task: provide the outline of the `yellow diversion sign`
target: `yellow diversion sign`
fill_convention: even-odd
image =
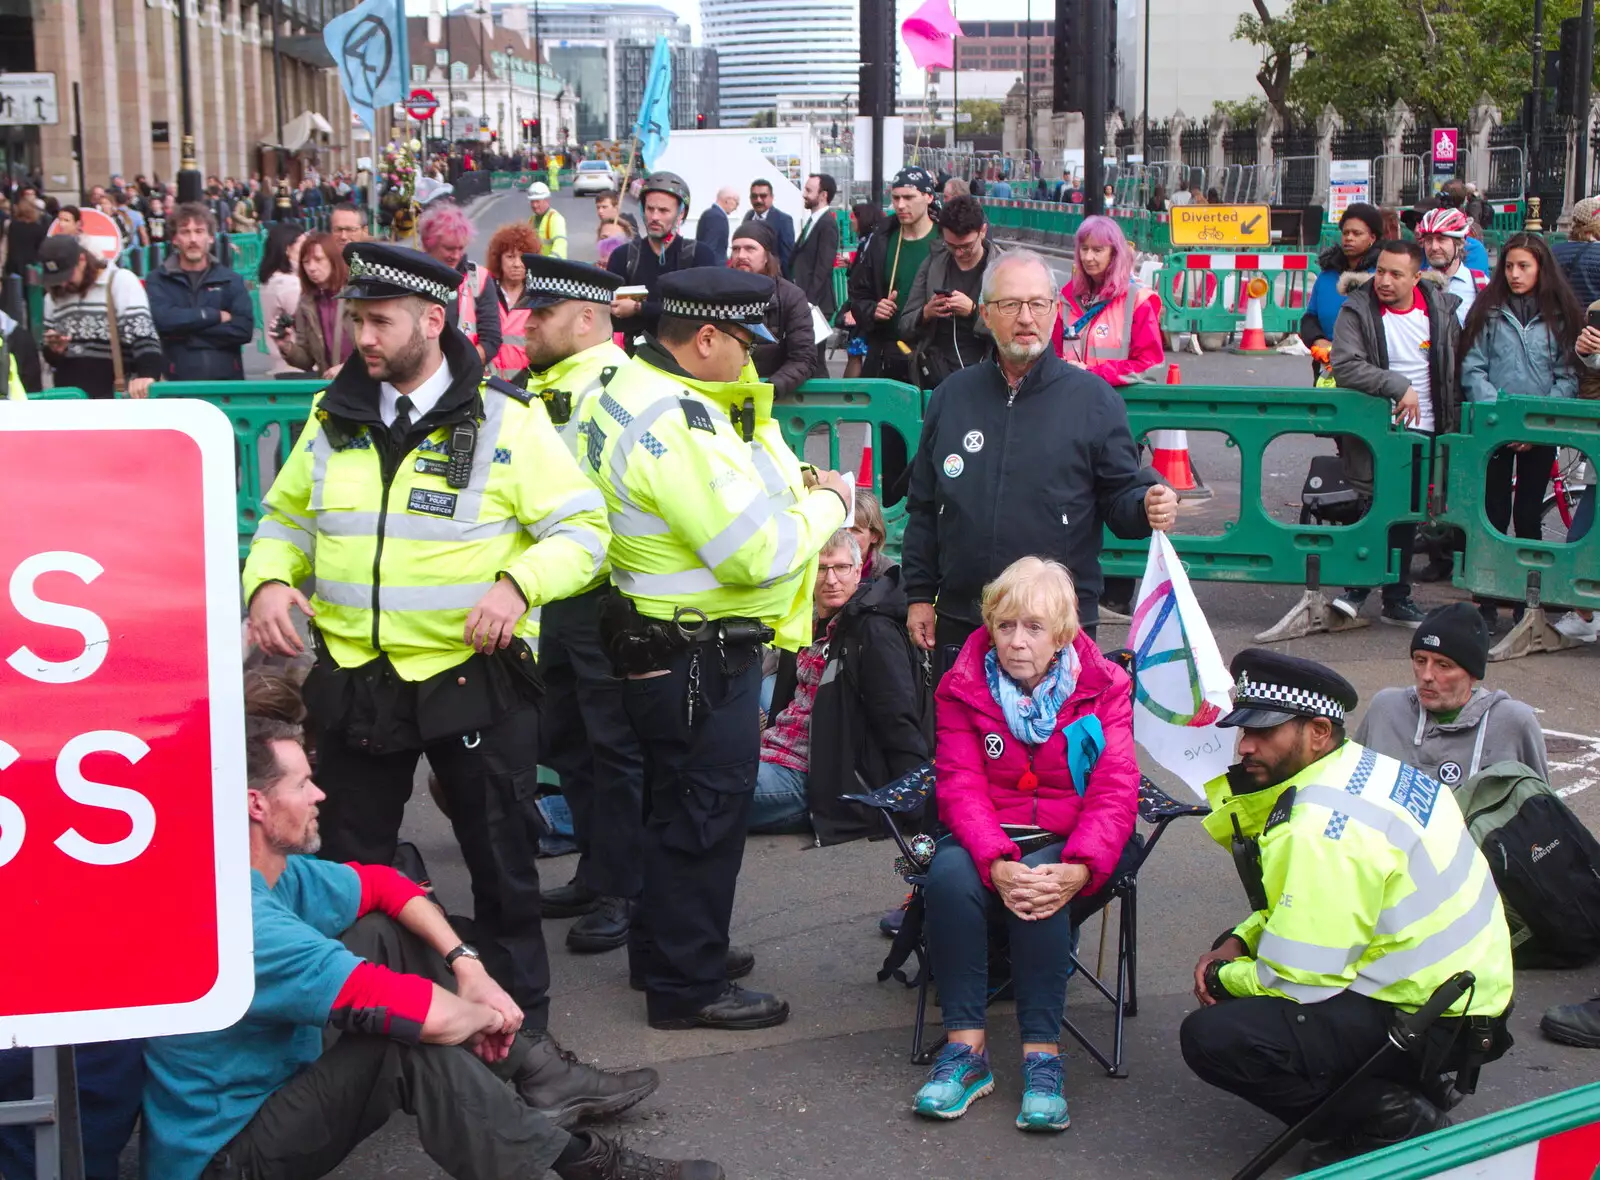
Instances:
[[[1171,242],[1174,247],[1217,248],[1270,245],[1270,219],[1268,205],[1176,205],[1170,211]]]

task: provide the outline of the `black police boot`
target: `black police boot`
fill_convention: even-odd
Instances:
[[[586,1064],[562,1047],[547,1031],[520,1030],[514,1052],[520,1056],[510,1080],[521,1101],[563,1127],[583,1121],[612,1116],[640,1102],[659,1086],[658,1072],[649,1068],[611,1073]]]
[[[551,1168],[561,1180],[726,1180],[726,1174],[719,1164],[705,1160],[665,1160],[634,1152],[613,1141],[591,1133],[579,1133],[571,1150],[582,1153],[571,1162],[556,1161]]]
[[[567,884],[543,891],[541,895],[541,913],[543,918],[559,918],[578,917],[593,912],[599,905],[600,895],[587,887],[579,884],[575,879]]]
[[[569,929],[566,938],[568,949],[576,953],[599,953],[616,949],[626,944],[635,903],[629,899],[602,896],[593,910],[582,917]]]
[[[1561,1043],[1588,1048],[1600,1048],[1600,996],[1586,1002],[1552,1007],[1545,1012],[1541,1020],[1540,1028],[1547,1037]]]
[[[754,952],[747,948],[730,945],[726,955],[725,975],[728,980],[742,979],[752,973],[755,965]],[[641,977],[630,973],[630,987],[635,991],[646,991],[645,985]]]
[[[790,1009],[787,1002],[769,994],[747,990],[730,980],[717,998],[690,1015],[649,1021],[651,1027],[659,1030],[674,1031],[702,1028],[730,1031],[745,1031],[773,1027],[787,1021]]]
[[[1309,1152],[1305,1161],[1307,1168],[1313,1170],[1347,1158],[1380,1150],[1401,1142],[1424,1135],[1451,1125],[1449,1116],[1417,1090],[1392,1082],[1380,1081],[1369,1082],[1369,1089],[1353,1102],[1349,1112],[1354,1120],[1346,1134]]]

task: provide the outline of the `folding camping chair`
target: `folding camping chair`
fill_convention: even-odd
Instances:
[[[1071,957],[1073,971],[1080,975],[1116,1007],[1115,1030],[1110,1056],[1101,1050],[1064,1013],[1062,1027],[1113,1077],[1123,1077],[1124,1017],[1137,1014],[1137,875],[1173,819],[1207,813],[1207,807],[1175,801],[1147,778],[1140,777],[1139,817],[1154,828],[1148,836],[1135,831],[1111,880],[1094,894],[1071,902],[1074,927],[1078,927],[1116,898],[1121,901],[1114,990],[1084,966],[1075,949]],[[933,839],[925,835],[906,836],[901,830],[901,819],[932,805],[935,782],[933,764],[926,764],[872,793],[847,797],[880,811],[888,834],[901,850],[895,864],[912,891],[901,925],[877,978],[880,982],[892,978],[918,991],[910,1058],[913,1063],[927,1064],[934,1048],[924,1048],[928,990],[932,975],[924,925],[926,869],[932,858]],[[990,1003],[1009,996],[1009,978],[997,979],[991,974]],[[914,955],[918,964],[914,975],[908,975],[903,966]]]

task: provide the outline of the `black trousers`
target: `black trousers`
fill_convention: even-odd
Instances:
[[[470,874],[476,927],[500,944],[511,962],[511,978],[500,982],[526,1014],[528,1027],[543,1030],[548,1024],[549,965],[542,927],[536,855],[539,827],[536,810],[539,710],[529,704],[506,714],[489,730],[430,742],[423,750],[440,783],[453,829]],[[316,780],[328,797],[321,806],[322,858],[342,862],[391,864],[405,807],[412,793],[419,751],[403,751],[373,756],[349,744],[343,731],[316,731]]]
[[[1518,452],[1508,447],[1497,449],[1487,464],[1484,493],[1485,512],[1491,524],[1501,532],[1523,539],[1539,539],[1542,535],[1543,502],[1557,448],[1546,446],[1533,446],[1528,451]],[[1515,486],[1513,490],[1513,471],[1515,475]]]
[[[566,1132],[524,1104],[505,1083],[513,1073],[519,1048],[526,1054],[527,1039],[519,1037],[512,1056],[491,1067],[463,1047],[406,1043],[371,1035],[345,1034],[315,1061],[267,1098],[250,1122],[212,1160],[201,1180],[313,1180],[334,1170],[349,1153],[400,1110],[415,1116],[422,1148],[445,1172],[459,1180],[498,1180],[514,1176],[542,1177],[570,1140]],[[342,938],[346,946],[365,959],[402,973],[421,975],[453,991],[454,978],[439,955],[387,916],[372,913],[358,922]]]
[[[562,792],[570,808],[580,857],[574,881],[604,896],[638,898],[641,888],[640,846],[642,841],[644,756],[623,702],[623,682],[615,676],[600,639],[600,611],[610,587],[602,586],[583,595],[545,605],[541,617],[539,663],[545,686],[541,723],[545,751],[542,761],[560,776]]]
[[[1396,1010],[1390,1005],[1347,990],[1319,1003],[1302,1004],[1275,996],[1232,999],[1191,1013],[1180,1026],[1180,1047],[1186,1063],[1202,1080],[1240,1097],[1290,1125],[1314,1109],[1383,1045]],[[1429,1029],[1428,1044],[1441,1061],[1434,1073],[1459,1069],[1465,1038],[1458,1019],[1441,1019]],[[1422,1063],[1415,1057],[1391,1048],[1371,1076],[1413,1086],[1421,1081]],[[1332,1111],[1317,1130],[1322,1137],[1333,1138],[1351,1129],[1364,1115],[1357,1095],[1341,1109]]]
[[[718,996],[725,985],[730,922],[759,759],[759,697],[761,662],[755,646],[730,647],[723,656],[715,644],[696,644],[672,658],[662,673],[625,680],[625,702],[645,755],[645,818],[642,854],[643,888],[629,944],[630,973],[644,981],[650,1020],[673,1019],[689,1015]],[[699,687],[692,722],[688,714],[690,683],[697,675]]]

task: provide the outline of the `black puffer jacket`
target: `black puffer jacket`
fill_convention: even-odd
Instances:
[[[862,584],[837,616],[812,714],[807,789],[812,823],[819,845],[829,845],[880,834],[883,830],[877,814],[840,796],[868,791],[889,783],[932,757],[932,703],[920,652],[913,648],[906,633],[907,602],[895,567]],[[786,651],[780,657],[770,714],[774,718],[792,701],[796,685],[796,657]]]
[[[1036,555],[1061,561],[1072,573],[1077,586],[1080,621],[1086,626],[1096,623],[1103,580],[1099,560],[1106,525],[1119,537],[1135,539],[1151,534],[1142,499],[1159,477],[1140,465],[1122,398],[1103,379],[1073,367],[1047,350],[1013,394],[993,358],[958,371],[932,393],[912,467],[902,556],[908,602],[935,602],[939,615],[977,627],[981,621],[979,600],[983,586],[1021,556]]]

